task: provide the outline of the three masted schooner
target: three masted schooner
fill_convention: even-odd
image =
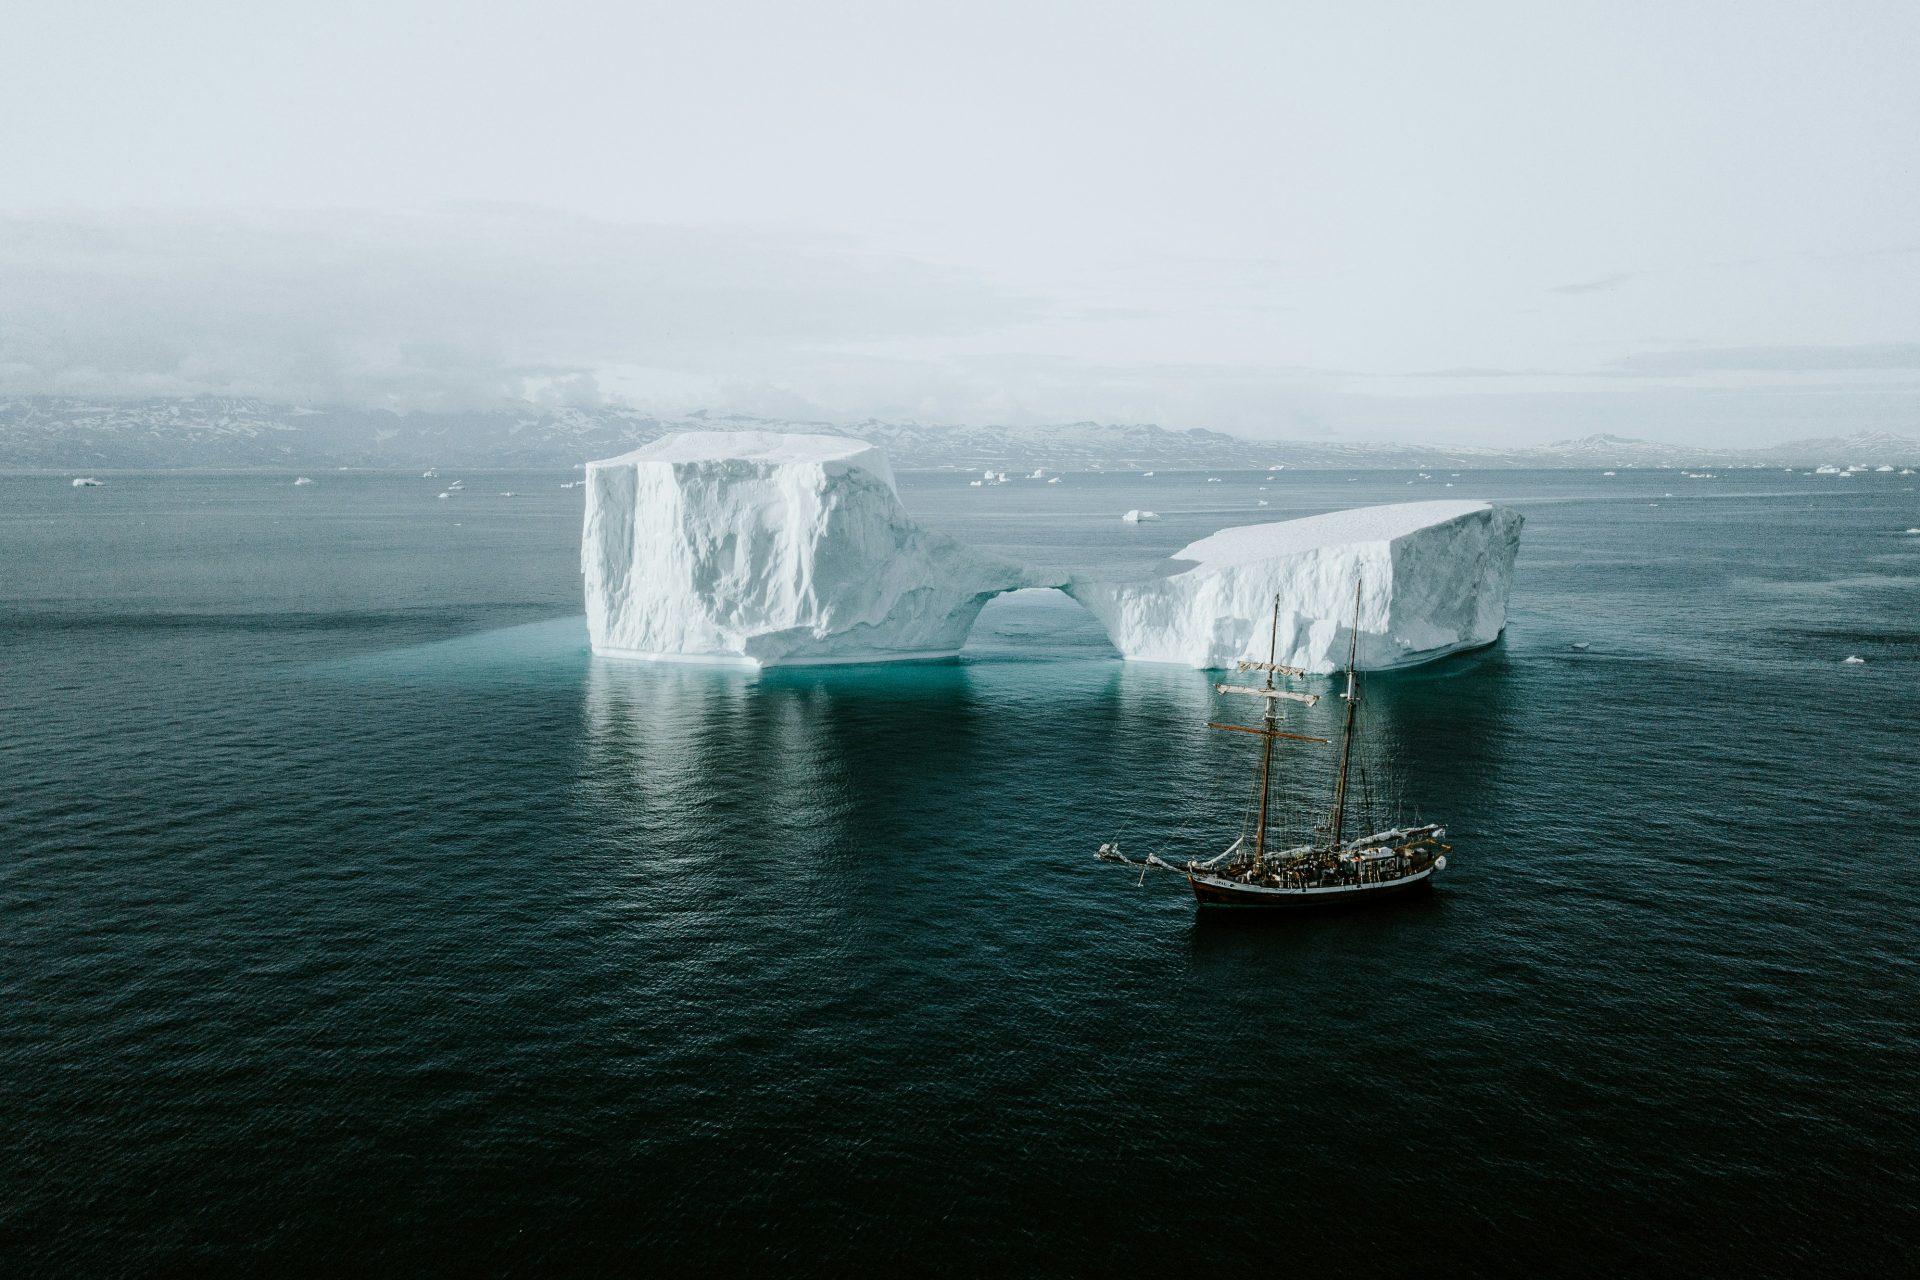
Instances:
[[[1104,860],[1183,871],[1201,907],[1300,908],[1354,904],[1428,889],[1434,873],[1447,867],[1445,831],[1439,824],[1399,827],[1348,837],[1349,789],[1360,699],[1357,669],[1359,587],[1356,583],[1355,617],[1346,669],[1346,707],[1339,762],[1328,815],[1307,844],[1276,850],[1270,848],[1275,741],[1327,744],[1330,740],[1280,730],[1279,705],[1289,701],[1311,706],[1320,701],[1317,695],[1280,688],[1278,679],[1306,677],[1305,670],[1276,663],[1280,599],[1275,599],[1267,662],[1240,661],[1237,671],[1265,673],[1262,685],[1216,684],[1219,693],[1259,697],[1265,704],[1260,726],[1209,723],[1210,728],[1257,735],[1262,739],[1257,788],[1257,812],[1250,842],[1246,832],[1222,853],[1207,861],[1174,865],[1151,855],[1142,864],[1124,856],[1116,844],[1102,845],[1097,855]]]

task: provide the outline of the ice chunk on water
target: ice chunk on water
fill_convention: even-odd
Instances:
[[[983,604],[995,594],[1020,588],[1062,585],[1063,579],[982,553],[914,523],[900,503],[885,453],[867,443],[842,437],[739,432],[674,434],[629,454],[588,464],[582,569],[593,650],[608,655],[780,664],[867,661],[957,653]]]
[[[1116,583],[1076,578],[1067,589],[1104,623],[1116,648],[1127,658],[1215,668],[1267,658],[1275,595],[1280,597],[1277,661],[1325,673],[1344,663],[1359,587],[1359,666],[1370,670],[1410,665],[1495,641],[1504,627],[1507,599],[1523,516],[1485,502],[1437,501],[1364,508],[1301,519],[1229,529],[1192,543],[1171,559],[1193,563],[1182,572],[1143,582]]]

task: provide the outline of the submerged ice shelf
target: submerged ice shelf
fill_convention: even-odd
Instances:
[[[1127,658],[1217,668],[1268,657],[1275,596],[1281,607],[1275,647],[1279,663],[1325,673],[1343,664],[1358,607],[1358,666],[1371,670],[1413,665],[1496,640],[1505,624],[1506,604],[1523,516],[1484,502],[1434,501],[1361,508],[1288,521],[1230,528],[1190,544],[1170,559],[1192,565],[1167,577],[1126,584],[1076,578],[1066,589],[1105,625],[1115,647]]]
[[[1360,666],[1371,669],[1413,664],[1493,641],[1501,632],[1522,517],[1482,502],[1428,502],[1369,508],[1221,531],[1176,553],[1185,570],[1141,583],[1072,578],[991,556],[916,524],[902,507],[884,451],[844,437],[727,432],[671,435],[632,453],[587,464],[582,559],[590,643],[600,655],[769,665],[875,661],[943,656],[958,653],[984,604],[996,595],[1033,586],[1062,588],[1098,618],[1123,657],[1210,668],[1266,657],[1274,597],[1281,596],[1280,662],[1326,672],[1343,662],[1359,583]]]

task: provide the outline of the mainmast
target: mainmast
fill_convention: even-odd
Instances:
[[[1254,861],[1256,875],[1264,868],[1264,846],[1270,799],[1270,780],[1272,751],[1277,722],[1277,699],[1271,695],[1277,691],[1274,667],[1277,651],[1278,595],[1270,629],[1270,643],[1265,684],[1262,689],[1265,694],[1263,724],[1264,730],[1260,785],[1259,813],[1257,822]]]
[[[1342,745],[1342,757],[1334,794],[1331,821],[1331,847],[1337,851],[1341,842],[1358,701],[1357,694],[1356,665],[1361,595],[1361,582],[1356,579],[1354,620],[1351,631],[1349,656],[1346,670],[1347,684],[1345,696],[1347,703]]]

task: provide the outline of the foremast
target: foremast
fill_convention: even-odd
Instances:
[[[1274,740],[1281,739],[1326,743],[1326,739],[1282,732],[1277,728],[1279,703],[1283,700],[1298,702],[1310,706],[1317,704],[1318,696],[1278,688],[1277,676],[1301,678],[1307,674],[1304,669],[1277,664],[1277,633],[1281,602],[1276,593],[1270,628],[1269,658],[1265,663],[1242,660],[1235,665],[1238,672],[1260,671],[1265,673],[1264,685],[1256,687],[1216,683],[1216,692],[1260,697],[1265,702],[1261,728],[1222,724],[1209,724],[1211,728],[1259,734],[1263,739],[1258,785],[1258,806],[1253,849],[1253,870],[1256,877],[1264,872],[1267,833],[1271,803],[1272,758]]]

